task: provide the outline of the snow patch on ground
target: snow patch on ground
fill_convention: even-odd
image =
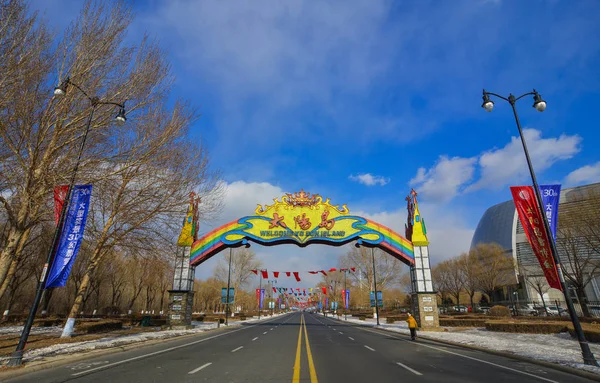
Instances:
[[[217,322],[192,322],[194,329],[184,330],[167,330],[128,335],[109,337],[96,340],[58,344],[50,346],[26,351],[23,356],[23,361],[28,362],[41,359],[47,357],[62,354],[70,354],[121,346],[128,344],[150,340],[161,339],[166,339],[179,336],[195,334],[218,328]],[[239,326],[245,323],[252,323],[273,318],[285,314],[276,314],[272,316],[264,316],[259,320],[257,316],[243,321],[230,322],[228,327],[235,326]],[[2,327],[0,334],[20,333],[24,327],[21,326]],[[32,332],[36,329],[44,329],[50,332],[62,333],[62,327],[50,327],[46,328],[32,328]],[[0,364],[5,364],[9,359],[9,357],[0,357]]]
[[[568,333],[552,334],[523,334],[494,332],[479,328],[460,329],[447,327],[445,332],[419,332],[418,337],[436,340],[441,340],[515,354],[525,357],[563,365],[600,374],[600,368],[583,364],[581,351],[578,341],[572,338]],[[390,324],[384,323],[386,318],[382,318],[378,327],[387,330],[409,335],[408,323],[404,322]],[[348,317],[348,322],[377,327],[375,319],[360,320]],[[600,344],[590,342],[589,344],[592,352],[598,360],[600,356]]]
[[[62,327],[58,326],[51,326],[49,327],[32,327],[30,333],[40,334],[49,333],[62,333]],[[17,333],[21,333],[23,329],[23,326],[5,326],[0,328],[0,335],[3,335]]]

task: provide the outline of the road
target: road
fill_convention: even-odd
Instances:
[[[29,374],[7,381],[12,383],[21,382],[47,383],[54,382],[111,382],[115,383],[156,382],[305,382],[315,383],[372,382],[376,383],[395,382],[539,382],[592,382],[590,380],[540,366],[463,348],[444,345],[421,339],[413,342],[406,336],[342,322],[316,314],[299,312],[271,318],[261,322],[207,332],[195,337],[169,341],[128,351],[119,352]]]

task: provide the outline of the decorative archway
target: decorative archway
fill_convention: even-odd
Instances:
[[[293,194],[287,193],[279,200],[275,197],[273,205],[258,206],[254,215],[244,217],[224,225],[204,235],[192,244],[190,254],[190,266],[197,266],[226,248],[248,245],[250,241],[267,246],[292,243],[302,247],[315,243],[333,246],[340,246],[353,241],[360,245],[379,248],[401,261],[409,266],[414,266],[415,262],[413,244],[407,239],[385,226],[366,218],[350,214],[346,205],[332,205],[329,199],[324,200],[321,196],[302,191]]]

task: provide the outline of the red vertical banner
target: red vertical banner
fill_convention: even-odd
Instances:
[[[62,209],[68,190],[68,185],[62,185],[54,187],[54,210],[55,224],[58,225]]]
[[[262,290],[257,288],[256,290],[256,294],[257,306],[260,306],[261,291]]]
[[[549,286],[562,291],[557,269],[552,254],[550,244],[538,206],[535,193],[532,186],[515,186],[510,188],[520,221],[523,227],[527,238],[543,270]]]

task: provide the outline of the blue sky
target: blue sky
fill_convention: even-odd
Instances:
[[[559,182],[565,187],[600,181],[599,133],[596,110],[600,97],[600,23],[600,1],[541,0],[403,1],[374,0],[300,1],[149,0],[132,3],[137,15],[129,35],[133,41],[146,32],[158,38],[170,56],[177,79],[174,93],[192,101],[203,115],[193,127],[190,139],[203,141],[210,149],[214,167],[220,169],[229,188],[223,215],[204,224],[205,230],[253,212],[257,203],[266,204],[285,193],[302,189],[331,198],[333,203],[346,203],[351,211],[367,215],[401,232],[406,216],[404,198],[413,186],[419,193],[422,213],[428,224],[433,259],[442,260],[468,250],[472,234],[486,207],[510,199],[509,185],[531,183],[509,103],[498,101],[492,114],[480,108],[482,88],[507,96],[537,89],[549,105],[544,114],[535,111],[531,97],[520,100],[518,108],[540,184]],[[336,266],[337,256],[346,250],[319,246],[254,247],[268,269],[278,271],[311,270]],[[31,7],[44,11],[57,29],[78,11],[81,2],[73,0],[34,0]],[[210,274],[216,260],[207,261],[197,273],[200,278]]]

